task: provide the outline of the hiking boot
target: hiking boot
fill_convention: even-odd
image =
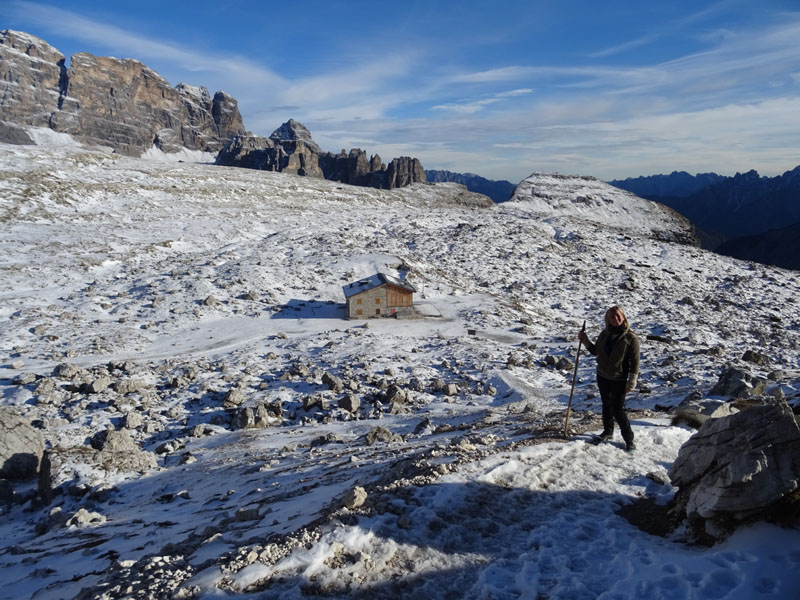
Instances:
[[[636,447],[633,441],[631,441],[626,443],[625,451],[628,452],[632,452],[636,450]]]
[[[605,441],[609,440],[613,438],[613,432],[603,432],[597,436],[600,441]]]

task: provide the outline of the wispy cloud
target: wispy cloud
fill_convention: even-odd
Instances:
[[[258,85],[281,85],[285,81],[273,72],[240,56],[234,55],[222,56],[201,52],[134,33],[116,26],[86,18],[73,12],[49,5],[23,1],[14,1],[6,8],[9,12],[47,31],[72,37],[78,40],[98,44],[124,56],[134,57],[140,60],[170,61],[184,70],[194,72],[211,72],[223,75],[228,79]]]
[[[665,37],[683,31],[691,25],[707,19],[739,2],[741,0],[722,0],[712,5],[678,19],[663,23],[654,24],[657,30],[616,45],[590,53],[589,58],[605,58],[616,55],[638,48],[652,44]]]
[[[439,110],[455,112],[465,114],[474,114],[493,104],[500,102],[505,99],[518,97],[532,94],[535,90],[528,88],[521,88],[497,93],[489,97],[471,101],[467,101],[460,103],[452,103],[436,105],[430,107],[434,110]]]
[[[455,75],[447,80],[452,83],[492,83],[505,82],[525,79],[536,73],[535,67],[525,66],[508,66],[485,71],[466,73]]]
[[[663,36],[659,33],[639,37],[617,45],[588,54],[590,58],[604,58],[626,52],[630,50],[651,44]]]

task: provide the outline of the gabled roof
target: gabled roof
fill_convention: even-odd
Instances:
[[[343,286],[343,291],[346,298],[350,297],[386,284],[395,286],[411,292],[417,291],[412,285],[405,281],[384,273],[377,273],[370,276],[352,283]]]

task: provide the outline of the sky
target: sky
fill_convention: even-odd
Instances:
[[[493,0],[372,2],[334,0],[297,3],[233,0],[197,0],[189,4],[172,0],[30,2],[4,0],[0,5],[0,29],[16,29],[40,36],[69,58],[75,52],[139,59],[175,85],[182,82],[227,92],[237,98],[246,129],[265,137],[291,117],[304,124],[324,151],[360,148],[387,161],[398,156],[419,157],[425,168],[467,172],[516,183],[536,171],[592,175],[606,180],[682,170],[730,175],[752,169],[770,177],[800,165],[800,4],[797,0],[742,0],[646,2],[575,0]]]

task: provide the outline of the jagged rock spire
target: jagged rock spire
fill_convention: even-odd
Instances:
[[[286,141],[301,141],[318,152],[320,151],[319,147],[314,141],[309,130],[302,124],[292,119],[283,124],[270,135],[270,139],[281,142]]]

